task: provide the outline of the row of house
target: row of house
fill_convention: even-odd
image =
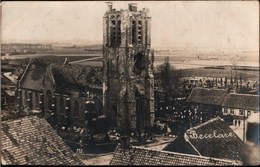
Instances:
[[[222,89],[212,89],[196,87],[192,91],[187,99],[187,101],[190,105],[192,109],[193,108],[197,110],[201,110],[212,113],[213,112],[217,112],[221,111],[224,115],[230,115],[235,119],[243,119],[248,117],[252,113],[260,112],[259,111],[259,95],[229,93],[228,90]]]

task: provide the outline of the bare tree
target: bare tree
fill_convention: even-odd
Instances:
[[[170,63],[170,58],[168,57],[166,57],[163,64],[159,65],[157,69],[158,73],[158,78],[160,82],[160,88],[163,90],[164,94],[165,104],[166,106],[170,105],[171,101],[173,100],[171,100],[175,95],[177,91],[178,93],[178,84],[181,77],[181,71],[177,71]]]

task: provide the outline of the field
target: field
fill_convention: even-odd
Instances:
[[[242,52],[226,54],[217,54],[208,52],[206,53],[199,53],[192,51],[175,50],[173,51],[155,51],[155,59],[154,63],[155,69],[159,65],[164,63],[164,59],[169,56],[170,62],[173,67],[178,71],[181,70],[183,76],[191,76],[214,77],[230,77],[232,72],[233,77],[236,71],[237,76],[241,75],[243,78],[253,80],[259,80],[259,58],[255,55],[258,53],[252,52]],[[57,48],[50,53],[26,54],[22,55],[18,55],[2,56],[2,60],[7,59],[39,58],[51,63],[63,63],[67,57],[68,62],[73,62],[77,64],[90,66],[94,66],[94,67],[103,65],[102,60],[103,54],[102,50],[94,48],[83,48]],[[230,70],[236,66],[237,70]]]

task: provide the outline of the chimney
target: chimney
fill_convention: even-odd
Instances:
[[[129,11],[133,12],[137,12],[137,4],[135,3],[129,3],[128,5]]]
[[[113,3],[111,2],[106,2],[108,7],[107,11],[110,12],[111,12],[113,7]]]

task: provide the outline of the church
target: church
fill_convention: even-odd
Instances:
[[[153,125],[154,119],[154,78],[153,71],[154,53],[151,47],[151,18],[149,15],[149,9],[145,8],[139,11],[137,9],[137,5],[134,3],[130,3],[127,10],[119,10],[113,9],[112,2],[107,2],[108,8],[103,18],[103,66],[104,70],[103,83],[103,103],[106,115],[110,118],[112,127],[117,128],[122,138],[129,139],[129,135],[136,136],[139,141],[140,142],[144,141],[149,133],[150,129]]]

